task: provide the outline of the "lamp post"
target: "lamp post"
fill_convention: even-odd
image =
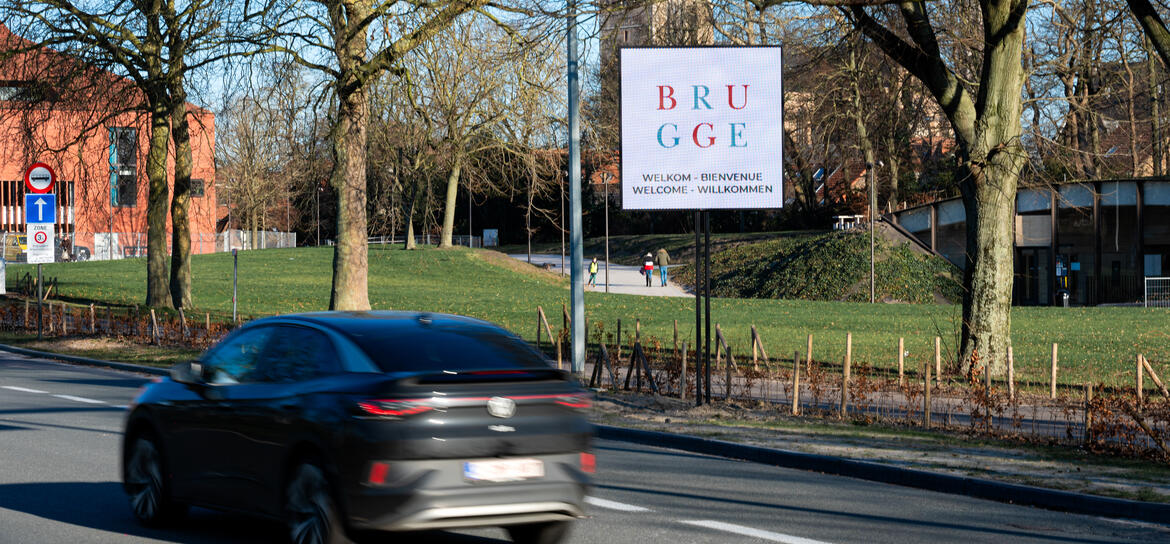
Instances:
[[[876,282],[875,269],[875,223],[874,211],[877,205],[877,197],[875,183],[875,173],[876,167],[883,165],[882,161],[878,161],[876,165],[873,163],[866,163],[868,178],[867,184],[869,193],[869,214],[870,254],[870,302],[875,304],[875,286]]]
[[[600,175],[604,186],[605,212],[605,291],[609,293],[609,262],[610,258],[609,254],[608,203],[608,189],[609,181],[613,176],[607,172],[603,171]]]
[[[320,247],[320,225],[321,227],[320,218],[320,209],[319,198],[324,189],[320,184],[315,193],[315,205],[316,227],[316,245]]]

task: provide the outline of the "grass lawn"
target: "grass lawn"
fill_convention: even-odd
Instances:
[[[932,357],[933,337],[942,336],[945,358],[955,352],[960,308],[954,305],[917,305],[736,299],[712,299],[712,320],[721,325],[736,356],[748,353],[751,324],[757,326],[770,356],[790,358],[794,350],[804,351],[806,334],[815,335],[814,355],[817,360],[841,361],[846,331],[854,333],[854,361],[888,369],[895,366],[897,339],[905,337],[908,368],[919,368]],[[491,251],[459,249],[406,251],[395,248],[370,249],[369,295],[374,309],[422,310],[465,314],[497,322],[531,340],[536,334],[536,306],[543,305],[555,330],[560,327],[561,304],[568,301],[567,281],[558,275],[536,269]],[[1071,385],[1091,381],[1117,385],[1131,385],[1135,354],[1142,351],[1165,378],[1170,378],[1170,309],[1108,308],[1016,308],[1012,316],[1017,380],[1039,384],[1047,382],[1051,342],[1060,343],[1060,381]],[[327,309],[333,249],[329,248],[298,248],[240,252],[239,259],[239,308],[245,317]],[[643,336],[671,344],[674,319],[678,321],[681,340],[693,340],[694,300],[609,294],[588,291],[586,297],[591,333],[599,326],[613,334],[617,319],[623,319],[623,334],[632,334],[634,318],[642,320]],[[46,276],[59,278],[59,298],[120,304],[142,303],[145,295],[145,259],[129,259],[111,262],[57,263],[44,266]],[[194,301],[199,311],[227,317],[231,310],[231,254],[221,253],[193,257]],[[9,265],[7,274],[10,291],[22,275],[35,269],[30,265]]]

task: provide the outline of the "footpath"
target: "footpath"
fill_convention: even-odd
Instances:
[[[647,288],[645,278],[638,267],[634,266],[609,263],[609,293],[649,296],[686,297],[694,296],[685,291],[676,283],[669,281],[669,272],[675,265],[668,266],[668,285],[662,286],[656,269],[651,280],[651,286]],[[562,257],[558,254],[531,254],[532,265],[545,267],[558,272],[562,270]],[[586,290],[593,292],[606,292],[606,263],[598,256],[598,272],[595,286],[586,285]],[[586,282],[588,279],[588,270],[592,257],[587,254],[583,260]],[[508,254],[513,258],[524,262],[528,261],[528,254]],[[564,262],[564,273],[567,277],[571,261],[565,255]]]

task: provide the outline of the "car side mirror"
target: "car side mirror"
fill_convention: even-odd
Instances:
[[[203,365],[198,361],[189,361],[176,364],[170,370],[170,376],[173,381],[184,384],[201,384],[204,380],[203,375]]]

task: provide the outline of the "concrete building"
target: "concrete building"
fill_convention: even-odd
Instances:
[[[1072,305],[1126,304],[1142,302],[1145,278],[1170,276],[1170,180],[1163,178],[1131,178],[1123,179],[1063,183],[1052,186],[1022,188],[1018,190],[1014,228],[1015,272],[1013,303],[1019,305],[1052,305],[1059,304],[1058,293],[1066,289]],[[962,199],[952,198],[900,210],[887,217],[959,267],[965,266],[966,236],[966,217]]]
[[[25,233],[23,172],[28,165],[38,161],[48,163],[57,172],[57,230],[59,241],[71,258],[117,258],[145,255],[148,184],[145,167],[150,135],[149,116],[140,110],[141,95],[128,79],[83,65],[56,51],[32,48],[31,43],[0,25],[0,51],[30,50],[0,62],[0,233],[17,235]],[[216,251],[215,166],[214,162],[215,120],[211,112],[189,104],[193,163],[193,191],[190,215],[193,253]],[[172,175],[174,154],[171,148],[166,167],[168,178]]]

